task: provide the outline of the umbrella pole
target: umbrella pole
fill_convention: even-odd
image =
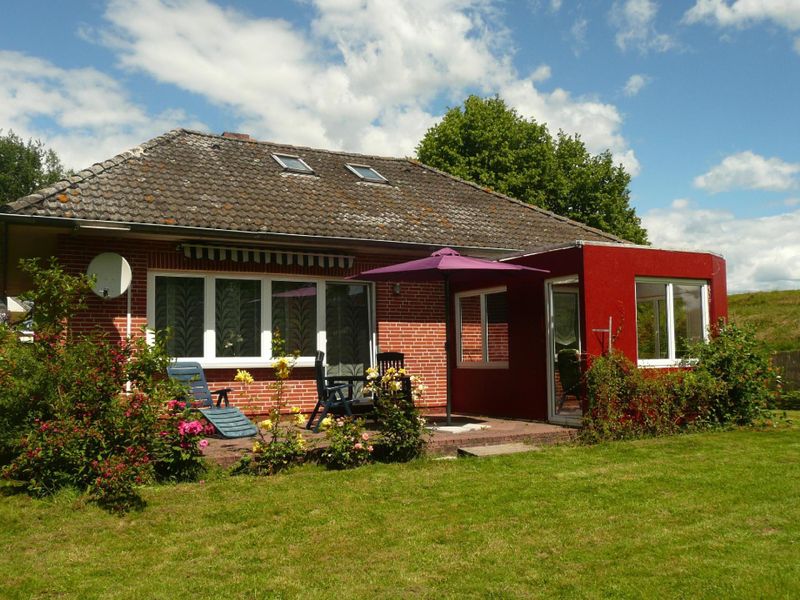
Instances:
[[[446,417],[447,425],[451,425],[451,353],[450,342],[451,320],[450,286],[449,275],[445,275],[444,280],[445,314],[445,343],[446,365]]]

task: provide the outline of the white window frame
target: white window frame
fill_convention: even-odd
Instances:
[[[506,286],[495,287],[455,293],[455,324],[457,360],[456,364],[457,368],[476,369],[492,368],[497,369],[508,369],[509,361],[488,361],[488,328],[486,302],[486,295],[503,292],[508,294]],[[483,361],[479,362],[462,361],[462,334],[461,299],[476,296],[480,298],[482,350]],[[509,346],[510,344],[510,322],[509,327]]]
[[[355,163],[346,163],[346,167],[361,180],[370,183],[377,183],[381,184],[388,183],[388,179],[378,172],[375,168],[368,165]],[[367,169],[374,173],[380,179],[378,180],[365,177],[356,169],[358,168]]]
[[[284,170],[293,173],[314,175],[315,171],[299,156],[285,153],[273,153],[272,156]],[[286,164],[282,159],[282,157],[294,159],[300,162],[306,169],[297,169]]]
[[[710,287],[709,282],[705,280],[673,278],[643,277],[636,277],[634,284],[634,296],[637,315],[636,330],[636,342],[637,364],[642,367],[663,368],[675,367],[695,361],[691,358],[677,358],[675,354],[676,350],[674,320],[674,298],[673,285],[692,285],[701,287],[701,307],[703,335],[703,341],[708,343],[709,335],[709,301]],[[666,285],[667,343],[668,357],[663,359],[639,359],[638,310],[638,298],[636,294],[636,287],[637,283],[651,283]]]
[[[155,277],[177,277],[198,278],[204,280],[204,330],[203,339],[204,357],[173,357],[177,360],[199,362],[203,368],[259,368],[270,367],[272,363],[272,283],[278,281],[315,283],[317,290],[317,319],[316,350],[327,352],[326,313],[326,284],[361,284],[366,286],[368,295],[368,324],[370,328],[370,361],[374,363],[377,337],[376,324],[375,290],[372,282],[329,277],[228,272],[222,271],[187,271],[149,270],[147,276],[147,341],[154,344],[155,320]],[[216,279],[261,280],[261,355],[250,357],[216,357],[215,303]],[[314,367],[315,356],[302,356],[297,359],[296,367]]]

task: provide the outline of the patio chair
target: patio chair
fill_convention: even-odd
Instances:
[[[404,354],[399,352],[383,352],[377,354],[377,363],[378,373],[381,378],[389,368],[401,369],[404,368]]]
[[[306,429],[313,429],[314,432],[318,432],[321,423],[328,414],[352,416],[354,414],[367,414],[371,412],[373,407],[372,398],[359,396],[354,393],[358,385],[366,382],[366,378],[361,375],[340,375],[326,376],[324,360],[325,352],[317,351],[315,361],[315,374],[317,390],[317,402],[306,425]]]
[[[228,394],[233,389],[227,388],[210,391],[201,365],[196,362],[175,362],[168,366],[167,373],[170,378],[185,385],[189,394],[194,400],[192,407],[200,411],[207,420],[212,423],[219,433],[225,438],[239,438],[255,436],[258,432],[257,427],[242,413],[240,409],[229,405]],[[213,400],[213,395],[217,396],[216,405]],[[224,407],[220,405],[224,402]]]
[[[377,365],[379,377],[383,377],[389,368],[404,369],[404,354],[399,352],[384,352],[377,354]],[[403,385],[403,392],[406,399],[412,398],[411,381],[409,377],[403,377],[402,381]]]
[[[567,348],[559,351],[557,355],[557,368],[562,389],[562,394],[558,406],[558,410],[561,410],[568,396],[573,396],[579,401],[580,386],[582,373],[581,372],[580,354],[577,349]]]

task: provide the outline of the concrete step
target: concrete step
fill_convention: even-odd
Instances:
[[[469,456],[480,457],[502,455],[525,452],[538,451],[539,447],[518,442],[513,443],[489,445],[466,447],[462,447],[457,450],[458,456]]]

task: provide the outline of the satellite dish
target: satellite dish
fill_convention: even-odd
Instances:
[[[87,276],[95,278],[93,292],[102,298],[109,299],[117,298],[127,291],[130,285],[132,277],[131,267],[125,258],[118,254],[109,252],[97,255],[90,263],[87,270]]]

